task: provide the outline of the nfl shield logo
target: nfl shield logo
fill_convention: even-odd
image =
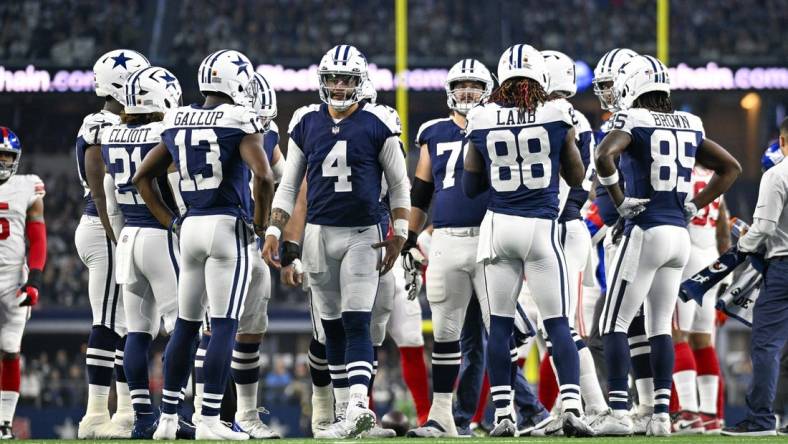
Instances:
[[[340,129],[340,127],[339,126],[333,126],[332,129],[332,134],[337,135]]]

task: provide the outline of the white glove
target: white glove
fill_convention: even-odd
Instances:
[[[686,222],[689,223],[698,213],[698,207],[694,202],[690,201],[685,203],[684,208],[684,214]]]
[[[626,219],[629,219],[635,217],[641,213],[646,209],[646,205],[651,199],[643,199],[639,198],[625,197],[622,202],[616,209],[620,216]]]
[[[405,289],[408,291],[408,300],[412,300],[416,298],[420,292],[422,284],[422,266],[426,263],[426,259],[418,248],[412,248],[402,253],[402,264],[404,271],[404,276],[406,283]]]

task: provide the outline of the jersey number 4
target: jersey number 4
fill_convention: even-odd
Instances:
[[[220,148],[215,130],[210,129],[185,129],[177,132],[174,138],[174,142],[178,148],[179,156],[179,166],[181,178],[180,186],[182,191],[186,192],[202,190],[215,189],[219,187],[223,176],[220,155]],[[210,166],[211,173],[207,178],[201,173],[191,174],[190,171],[204,171],[204,166]],[[192,167],[188,168],[190,163]]]
[[[334,184],[334,192],[352,192],[352,182],[350,181],[351,169],[347,162],[347,141],[341,140],[336,142],[324,159],[321,166],[323,177],[336,177],[337,181]]]
[[[551,181],[552,162],[550,158],[550,144],[548,132],[542,127],[528,127],[522,129],[516,136],[512,130],[493,130],[488,133],[486,143],[489,156],[491,160],[491,169],[490,176],[492,185],[495,190],[501,192],[509,192],[517,190],[522,183],[527,189],[540,189],[547,188]],[[498,154],[496,147],[505,147],[505,153]],[[509,171],[508,178],[504,178],[502,173],[505,169]]]

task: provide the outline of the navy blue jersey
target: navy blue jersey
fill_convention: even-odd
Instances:
[[[564,99],[558,99],[566,102],[567,106],[571,109],[570,114],[572,118],[576,136],[576,144],[579,150],[584,167],[587,171],[591,162],[591,154],[594,148],[595,142],[590,124],[584,115],[578,111],[573,109],[570,103]],[[569,188],[564,208],[557,220],[562,223],[573,220],[582,219],[581,210],[588,199],[589,192],[581,186]]]
[[[517,108],[505,108],[493,103],[473,108],[468,115],[467,138],[483,157],[491,188],[488,207],[493,212],[531,218],[556,219],[558,215],[559,201],[558,197],[560,157],[566,135],[573,125],[567,109],[554,102],[547,102],[534,111],[521,113]]]
[[[263,147],[267,157],[269,165],[273,165],[273,159],[274,149],[278,146],[280,138],[278,126],[272,121],[269,125],[269,129],[263,133]]]
[[[615,205],[606,188],[602,184],[597,184],[595,191],[596,197],[594,201],[598,208],[598,212],[604,224],[611,227],[615,225],[619,218],[619,215]],[[598,145],[610,130],[612,121],[612,119],[605,122],[599,130],[593,132],[593,136],[595,140],[595,144]]]
[[[207,109],[199,105],[184,106],[168,112],[165,117],[162,138],[176,165],[181,176],[180,191],[188,210],[187,215],[209,215],[222,214],[240,217],[248,221],[251,217],[251,194],[249,184],[252,174],[239,153],[240,141],[247,135],[260,132],[257,117],[252,109],[230,104],[221,104]]]
[[[124,216],[126,225],[136,227],[164,228],[152,214],[132,183],[132,179],[145,156],[160,142],[163,125],[159,122],[149,124],[132,126],[123,124],[110,126],[105,130],[101,141],[102,156],[108,172],[112,177],[115,185],[115,192],[116,200]],[[172,211],[177,212],[177,207],[175,203],[165,176],[158,184],[165,203]]]
[[[691,176],[697,149],[705,137],[702,123],[698,117],[686,112],[660,113],[640,108],[636,108],[617,113],[613,118],[613,129],[624,131],[632,136],[632,141],[620,158],[619,165],[624,177],[626,197],[647,198],[651,199],[643,213],[625,222],[625,233],[629,233],[634,225],[644,229],[662,225],[687,226],[684,214],[684,206],[687,194],[692,191]]]
[[[335,122],[329,114],[326,105],[312,105],[300,108],[293,116],[288,131],[291,139],[303,152],[306,164],[307,196],[307,222],[318,225],[335,226],[365,226],[378,224],[380,220],[380,205],[382,169],[379,160],[379,154],[388,138],[398,136],[401,130],[398,116],[394,110],[385,106],[367,103],[339,122]]]
[[[117,115],[105,110],[85,116],[78,134],[75,146],[75,155],[77,163],[79,177],[84,189],[84,202],[85,200],[84,214],[97,217],[98,213],[94,202],[88,187],[85,166],[85,154],[87,147],[95,145],[100,145],[103,133],[105,129],[113,125],[120,123],[120,117]]]
[[[450,227],[474,227],[480,225],[486,211],[488,200],[488,191],[472,199],[467,197],[462,190],[462,177],[465,153],[468,145],[464,142],[465,132],[450,118],[429,120],[421,126],[417,134],[416,143],[420,146],[426,145],[431,160],[434,189],[432,208],[432,223],[435,228]]]

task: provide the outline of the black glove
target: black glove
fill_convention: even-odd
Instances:
[[[301,255],[301,247],[298,243],[290,241],[285,241],[282,243],[281,260],[281,266],[286,267],[292,264],[295,259],[300,259]]]

